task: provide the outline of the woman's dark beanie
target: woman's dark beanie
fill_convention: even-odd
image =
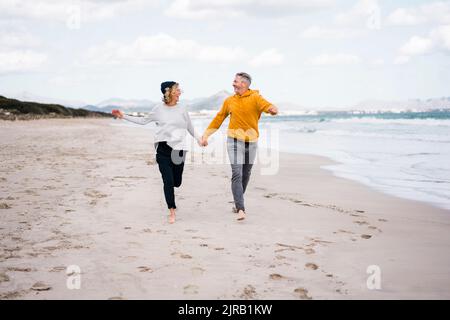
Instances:
[[[164,95],[165,93],[165,92],[167,88],[171,88],[173,85],[177,84],[176,82],[172,81],[168,81],[161,83],[161,91]]]

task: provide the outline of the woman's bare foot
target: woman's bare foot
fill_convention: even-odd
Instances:
[[[239,210],[237,218],[238,221],[241,221],[245,219],[246,215],[244,211],[243,210]]]
[[[171,208],[173,209],[170,209],[169,220],[169,224],[173,224],[175,221],[175,209]]]

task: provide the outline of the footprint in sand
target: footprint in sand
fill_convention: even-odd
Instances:
[[[85,195],[88,197],[95,198],[100,199],[98,198],[103,198],[107,197],[107,195],[96,190],[88,190],[90,191],[85,191],[84,194]]]
[[[183,289],[184,294],[198,294],[198,291],[199,287],[195,285],[186,285]]]
[[[388,222],[388,220],[386,219],[378,219],[378,221],[383,222]]]
[[[149,267],[145,266],[141,266],[139,267],[138,268],[139,272],[151,272],[149,273],[153,272],[153,269]]]
[[[192,239],[197,240],[205,240],[209,239],[209,238],[197,236],[193,236]]]
[[[138,258],[137,256],[128,256],[126,257],[121,257],[120,262],[124,263],[129,262],[133,262],[139,259]]]
[[[279,195],[276,193],[271,193],[263,195],[263,197],[268,198],[273,198]]]
[[[267,189],[262,187],[255,187],[254,189],[256,190],[267,191]]]
[[[0,203],[0,209],[10,209],[11,207],[9,204],[5,203]]]
[[[269,277],[271,280],[281,280],[285,278],[281,275],[279,274],[270,274]]]
[[[333,232],[334,234],[341,233],[350,234],[354,234],[354,232],[349,231],[341,229],[337,230],[339,231]]]
[[[55,267],[49,270],[49,272],[61,272],[66,270],[67,268],[64,266],[59,266]]]
[[[203,275],[203,274],[206,270],[200,267],[194,267],[190,269],[192,270],[191,271],[194,276],[198,276]]]
[[[255,287],[254,287],[251,285],[247,285],[243,290],[242,295],[241,293],[240,298],[244,299],[248,299],[253,300],[251,299],[256,299],[257,294],[256,291]]]
[[[5,282],[9,282],[10,280],[9,276],[5,273],[0,273],[0,283]]]
[[[356,224],[361,225],[368,225],[369,223],[365,221],[352,221]]]
[[[372,238],[372,235],[363,234],[362,236],[361,234],[361,238],[365,239],[369,239]]]
[[[17,272],[30,272],[35,271],[37,270],[27,267],[8,267],[7,269],[8,271]]]
[[[184,231],[186,232],[193,233],[197,233],[198,231],[199,230],[188,229]]]
[[[381,233],[383,231],[377,227],[373,226],[369,226],[368,229],[373,230],[375,230]]]
[[[314,263],[306,263],[305,266],[306,269],[313,270],[317,270],[319,267]]]
[[[142,232],[147,233],[152,233],[152,230],[148,228],[144,229],[143,228]]]
[[[313,298],[309,296],[308,295],[308,290],[304,288],[300,287],[302,288],[296,288],[294,291],[301,299],[310,300]]]
[[[52,287],[42,282],[37,282],[29,289],[36,291],[47,291],[51,290]]]
[[[178,256],[179,258],[186,259],[192,259],[192,256],[188,255],[190,254],[185,254],[178,252],[174,252],[170,255],[174,256]]]

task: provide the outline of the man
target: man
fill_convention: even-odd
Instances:
[[[274,116],[278,113],[278,109],[260,95],[259,91],[249,89],[251,82],[251,76],[246,73],[242,72],[236,74],[233,84],[235,95],[231,96],[225,100],[222,107],[210,124],[203,135],[201,143],[206,147],[208,137],[218,130],[227,116],[230,115],[230,120],[227,135],[227,150],[231,165],[232,171],[231,187],[235,204],[235,210],[238,214],[237,219],[240,221],[245,219],[244,193],[248,184],[253,164],[256,156],[257,142],[259,136],[258,127],[258,123],[262,112],[269,113]]]

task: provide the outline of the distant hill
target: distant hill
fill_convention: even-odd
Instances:
[[[11,99],[14,99],[25,102],[33,102],[45,104],[56,104],[61,105],[65,107],[78,108],[83,108],[87,103],[77,100],[66,100],[47,97],[39,95],[27,91],[23,91],[18,93],[10,95],[6,95]]]
[[[10,99],[0,95],[0,119],[7,120],[27,120],[43,118],[63,118],[86,117],[112,117],[112,115],[107,113],[101,112],[91,111],[83,109],[76,109],[56,104],[45,104],[33,102],[25,102],[14,99]]]
[[[131,112],[144,113],[148,112],[157,104],[161,101],[156,102],[147,100],[112,98],[103,101],[95,105],[87,105],[83,107],[88,110],[100,112],[110,112],[114,109],[120,109],[129,113]],[[221,91],[209,97],[204,97],[191,100],[181,100],[181,102],[186,104],[189,111],[196,112],[207,110],[219,110],[222,105],[224,100],[232,94],[226,91]]]
[[[198,112],[198,111],[213,110],[218,111],[222,105],[225,99],[232,95],[232,94],[224,90],[223,90],[209,97],[195,99],[187,102],[188,107],[189,111]]]
[[[377,110],[381,111],[398,110],[421,111],[426,111],[440,109],[450,109],[450,97],[442,97],[440,98],[432,98],[424,100],[420,99],[416,99],[401,101],[392,101],[374,100],[370,100],[364,101],[356,105],[353,109],[362,110]]]

